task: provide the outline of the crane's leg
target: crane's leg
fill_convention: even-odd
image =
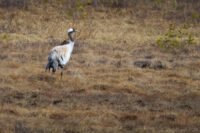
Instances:
[[[63,65],[59,66],[61,67],[61,81],[62,79],[64,67]]]
[[[63,68],[61,68],[61,79],[62,81],[63,72]]]

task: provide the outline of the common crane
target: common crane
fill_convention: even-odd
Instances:
[[[68,30],[69,42],[68,44],[64,44],[54,47],[51,51],[49,55],[48,60],[46,67],[46,70],[50,69],[49,70],[49,72],[52,67],[52,74],[54,74],[59,66],[61,69],[61,78],[62,80],[63,71],[64,67],[68,62],[70,58],[71,54],[73,50],[74,44],[74,39],[72,37],[72,33],[76,31],[72,28],[71,28]]]

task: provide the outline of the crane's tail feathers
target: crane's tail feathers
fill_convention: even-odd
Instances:
[[[44,71],[47,71],[49,69],[50,72],[51,65],[49,61],[48,62],[46,66],[46,70]]]
[[[52,51],[49,56],[48,58],[48,62],[46,66],[46,70],[50,69],[49,70],[49,72],[52,67],[52,70],[53,68],[52,73],[55,73],[58,67],[59,62],[58,62],[57,58],[57,54],[56,51]]]
[[[56,61],[55,60],[52,64],[52,69],[53,67],[52,73],[55,73],[58,67],[58,62]]]

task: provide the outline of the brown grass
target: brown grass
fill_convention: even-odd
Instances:
[[[0,58],[1,60],[0,69],[0,133],[7,133],[13,132],[20,133],[48,133],[46,132],[59,133],[110,132],[129,133],[133,132],[144,133],[198,133],[200,130],[200,106],[199,102],[200,98],[200,74],[199,69],[200,67],[199,24],[195,22],[190,24],[190,32],[195,35],[196,45],[183,47],[173,50],[166,51],[156,46],[155,41],[168,30],[168,25],[173,22],[178,26],[190,22],[174,18],[167,19],[163,15],[165,10],[163,8],[162,14],[150,5],[142,5],[150,11],[140,10],[137,6],[133,9],[124,9],[100,8],[94,9],[91,7],[87,7],[88,16],[87,19],[79,19],[73,22],[71,17],[66,15],[64,8],[58,9],[63,4],[49,3],[34,6],[30,5],[28,9],[7,8],[0,8],[0,13],[2,17],[0,19]],[[69,63],[65,69],[63,79],[60,80],[59,69],[50,81],[51,74],[44,71],[48,55],[51,48],[57,45],[65,39],[67,39],[67,28],[74,27],[81,32],[75,34],[76,41],[76,45]],[[134,65],[134,61],[149,61],[153,63],[160,61],[166,65],[166,68],[160,69],[154,69],[153,67],[141,68]],[[1,38],[6,34],[6,38]]]

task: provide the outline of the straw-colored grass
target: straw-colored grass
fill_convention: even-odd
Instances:
[[[62,133],[107,132],[117,132],[122,133],[126,132],[151,133],[184,133],[188,132],[193,133],[200,131],[200,108],[199,104],[200,96],[200,69],[199,24],[195,22],[190,24],[189,32],[193,33],[197,45],[181,47],[167,51],[157,46],[155,41],[167,31],[170,23],[175,22],[178,27],[182,25],[179,18],[167,19],[158,11],[146,6],[152,14],[144,11],[136,7],[136,9],[116,9],[101,7],[95,9],[89,6],[84,11],[89,13],[85,19],[81,18],[74,20],[67,15],[62,4],[50,3],[35,6],[31,4],[28,9],[7,8],[0,8],[0,12],[1,16],[0,21],[0,55],[1,61],[0,68],[0,133],[7,133],[13,132],[20,133],[37,132],[46,133],[50,132],[55,133],[64,132]],[[67,28],[73,27],[80,31],[74,35],[76,42],[75,47],[71,58],[64,71],[63,79],[60,81],[60,68],[51,79],[51,73],[45,72],[45,67],[50,49],[57,45],[67,38]],[[153,67],[141,68],[135,65],[135,61],[148,61],[152,63],[160,61],[167,67],[159,69]],[[138,12],[134,12],[137,8]]]

